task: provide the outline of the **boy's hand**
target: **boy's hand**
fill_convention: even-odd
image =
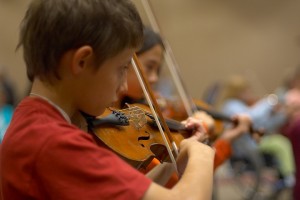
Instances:
[[[194,159],[198,160],[197,162],[197,166],[194,167],[198,168],[199,166],[203,167],[209,163],[213,163],[214,156],[215,154],[215,150],[209,146],[198,141],[196,136],[192,137],[182,140],[180,146],[180,150],[179,154],[177,158],[177,165],[178,171],[180,178],[182,174],[183,174],[190,159],[194,160]]]
[[[189,117],[184,121],[181,122],[184,124],[187,129],[192,130],[192,134],[191,138],[192,138],[200,142],[202,142],[208,139],[208,134],[206,129],[202,121],[193,117]]]
[[[215,134],[213,133],[215,126],[215,121],[212,116],[207,113],[203,111],[196,111],[193,115],[193,117],[197,119],[202,121],[205,127],[206,129],[207,127],[207,131],[209,134],[210,135]]]

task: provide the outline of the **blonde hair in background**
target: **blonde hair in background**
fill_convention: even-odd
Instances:
[[[232,75],[225,81],[224,86],[224,97],[223,95],[224,100],[230,98],[237,98],[241,92],[242,92],[250,86],[248,81],[241,75]]]
[[[245,90],[250,87],[248,80],[242,75],[238,74],[235,74],[230,76],[222,82],[221,86],[221,90],[218,98],[216,102],[216,108],[220,110],[221,109],[223,104],[227,99],[234,98],[239,98],[239,95]]]

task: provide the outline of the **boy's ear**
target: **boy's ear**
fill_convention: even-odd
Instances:
[[[71,69],[74,74],[78,74],[79,73],[83,70],[89,66],[91,66],[93,63],[93,50],[91,46],[86,45],[79,48],[74,52],[72,62],[72,69]]]

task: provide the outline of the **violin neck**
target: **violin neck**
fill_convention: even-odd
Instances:
[[[169,119],[165,119],[166,123],[167,124],[169,129],[172,131],[179,131],[177,132],[184,131],[189,131],[183,124],[175,120]],[[157,126],[154,120],[149,123],[152,126],[157,127]],[[151,116],[147,115],[148,116],[151,118]]]
[[[197,109],[201,111],[204,111],[214,118],[214,119],[228,122],[233,122],[233,120],[228,116],[224,114],[214,111],[207,109],[201,106],[198,106],[197,104]]]

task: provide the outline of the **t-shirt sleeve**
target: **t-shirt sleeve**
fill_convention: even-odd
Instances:
[[[43,147],[36,159],[36,174],[41,180],[42,188],[46,188],[47,199],[87,199],[91,200],[98,199],[112,199],[116,200],[121,199],[141,199],[151,184],[151,180],[126,163],[111,151],[96,145],[88,135],[79,134],[74,137],[74,134],[65,134],[56,138],[51,138]]]

